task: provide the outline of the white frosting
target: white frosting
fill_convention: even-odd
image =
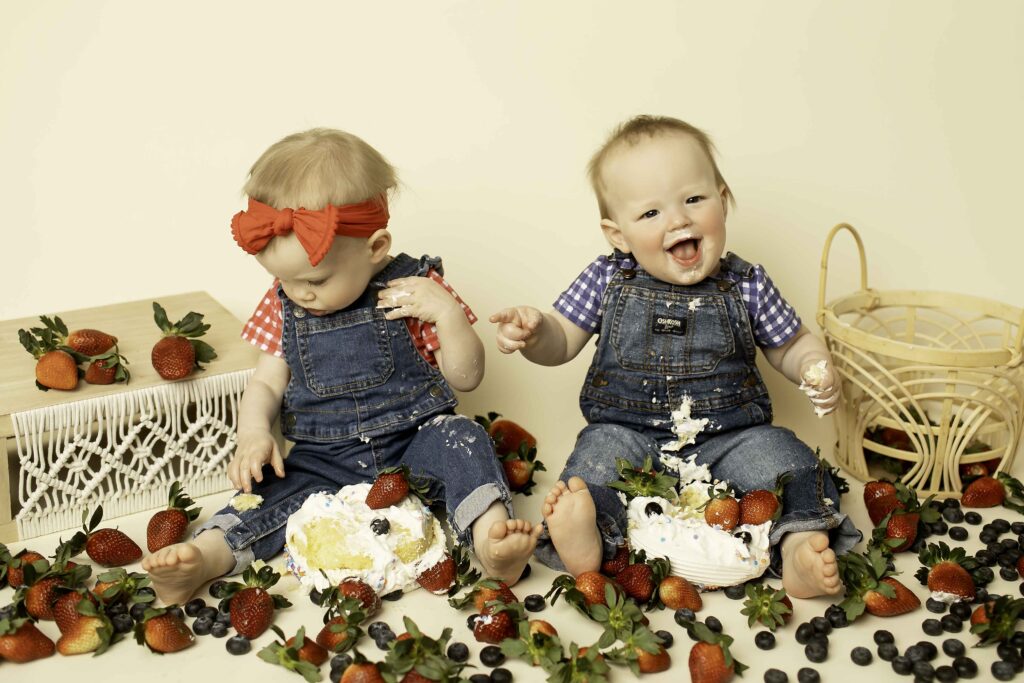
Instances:
[[[410,495],[394,506],[373,511],[365,505],[365,498],[372,484],[364,483],[344,487],[337,494],[319,493],[310,496],[288,520],[286,531],[287,565],[307,592],[314,587],[322,591],[346,578],[352,577],[366,581],[379,595],[398,590],[410,590],[418,586],[415,578],[440,561],[446,552],[445,536],[439,522],[419,499]],[[371,527],[371,521],[386,518],[391,526],[387,534],[376,534]]]
[[[965,597],[955,594],[938,591],[934,591],[929,594],[931,598],[936,601],[945,603],[950,605],[956,602],[965,601]]]
[[[703,512],[696,509],[707,500],[707,483],[694,481],[683,486],[680,491],[678,505],[659,497],[635,497],[627,509],[629,542],[632,549],[645,551],[649,558],[665,557],[671,562],[671,572],[705,588],[710,588],[738,584],[760,576],[769,566],[769,543],[770,521],[760,525],[741,525],[729,533],[704,522]],[[664,514],[647,516],[644,508],[653,501],[661,506]],[[750,532],[751,542],[747,544],[732,535],[743,531]]]
[[[245,493],[238,493],[229,500],[229,505],[238,511],[246,511],[259,508],[263,502],[263,497],[257,494]]]
[[[687,445],[694,444],[697,436],[709,422],[708,418],[695,419],[691,417],[692,400],[691,396],[684,396],[679,408],[670,413],[673,422],[672,431],[676,435],[678,440],[672,443],[666,444],[661,447],[661,451],[673,452],[678,451]]]
[[[803,382],[812,387],[820,387],[826,376],[828,363],[826,359],[822,359],[804,371],[802,378]]]

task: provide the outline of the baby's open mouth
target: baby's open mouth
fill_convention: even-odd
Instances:
[[[682,240],[674,244],[667,250],[675,260],[683,265],[691,265],[699,259],[701,238],[691,238]]]

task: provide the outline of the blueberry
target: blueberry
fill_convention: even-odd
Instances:
[[[228,627],[226,623],[219,621],[214,621],[210,628],[210,635],[216,638],[220,638],[226,636],[228,632]]]
[[[805,655],[809,661],[816,663],[824,662],[828,656],[828,648],[817,641],[812,641],[807,644],[804,649]]]
[[[982,516],[978,513],[974,511],[969,511],[964,514],[964,521],[969,524],[974,525],[979,525],[982,521]]]
[[[106,612],[107,616],[111,617],[121,614],[128,614],[128,607],[124,602],[118,601],[106,606],[104,611]]]
[[[184,610],[180,607],[176,606],[169,609],[168,612],[175,616],[179,619],[184,619],[185,615]]]
[[[491,679],[489,675],[482,673],[474,674],[469,678],[470,683],[490,683]]]
[[[948,534],[952,540],[960,542],[966,541],[969,537],[969,533],[965,527],[961,526],[952,526],[949,530]]]
[[[975,569],[972,573],[972,578],[974,579],[976,584],[982,585],[986,585],[994,580],[994,573],[990,567],[985,566]]]
[[[233,655],[242,655],[248,653],[251,649],[251,643],[249,639],[244,636],[236,635],[228,639],[225,644],[226,650]]]
[[[873,658],[871,651],[864,647],[860,646],[852,648],[851,652],[851,660],[856,664],[862,666],[868,665],[872,662]]]
[[[990,567],[995,565],[997,561],[997,555],[986,549],[980,549],[975,554],[975,559],[982,565]]]
[[[766,670],[763,677],[764,683],[788,683],[788,675],[783,671],[775,668],[771,668]]]
[[[448,647],[446,653],[449,659],[455,662],[460,663],[467,661],[469,654],[469,650],[466,644],[461,642],[456,641],[451,643]]]
[[[916,681],[931,681],[934,677],[934,667],[930,662],[922,660],[914,663],[912,671]]]
[[[925,604],[928,611],[939,614],[946,612],[948,606],[945,602],[928,597]]]
[[[757,647],[762,650],[770,650],[774,648],[776,643],[776,639],[773,633],[769,631],[760,631],[755,635],[754,642]]]
[[[1004,549],[1009,550],[1017,550],[1020,546],[1018,540],[1011,538],[1007,538],[1005,539],[1001,539],[1000,542]]]
[[[143,597],[149,596],[155,599],[156,593],[154,589],[147,586],[136,589],[136,595]]]
[[[492,670],[490,676],[492,683],[510,683],[514,679],[511,673],[507,668],[499,667]]]
[[[390,628],[379,630],[377,638],[373,639],[378,648],[382,650],[387,650],[391,642],[395,641],[397,637]]]
[[[376,518],[370,522],[371,530],[377,535],[383,535],[388,533],[390,529],[390,522],[385,518]]]
[[[480,615],[475,613],[469,615],[466,622],[468,629],[472,631],[475,627],[477,621],[480,617]]]
[[[832,632],[832,625],[826,617],[819,616],[811,618],[810,622],[815,632],[818,633],[827,635]]]
[[[904,652],[904,656],[912,662],[920,661],[926,659],[924,650],[917,645],[912,645]]]
[[[991,673],[996,680],[1005,681],[1012,680],[1015,676],[1014,665],[1001,659],[992,663],[991,668]]]
[[[401,589],[397,589],[388,593],[387,593],[380,596],[381,600],[390,601],[399,601],[403,596],[405,592]]]
[[[994,529],[1000,534],[1008,533],[1011,529],[1010,523],[1006,519],[1000,518],[996,518],[991,524]]]
[[[662,647],[667,650],[671,648],[674,643],[674,638],[671,633],[665,630],[659,630],[654,632],[662,641]]]
[[[111,621],[114,633],[124,634],[133,630],[134,626],[134,619],[126,612],[114,615],[111,619]]]
[[[930,529],[933,535],[945,535],[948,531],[948,524],[941,519],[930,525]]]
[[[745,584],[736,584],[725,588],[723,592],[726,597],[733,600],[743,599],[745,596]]]
[[[977,587],[975,593],[975,597],[974,602],[979,604],[983,604],[989,600],[990,595],[987,589],[983,587]]]
[[[214,623],[221,623],[225,625],[229,625],[231,621],[230,612],[218,611],[214,619]]]
[[[937,636],[942,634],[943,630],[941,622],[938,619],[931,618],[923,620],[922,624],[922,631],[928,635],[933,636]]]
[[[543,611],[546,607],[546,603],[543,596],[539,594],[531,594],[526,596],[523,602],[526,610],[532,612],[538,612]]]
[[[479,655],[481,663],[489,667],[494,667],[499,666],[505,662],[506,657],[499,646],[495,645],[488,645],[483,647]]]
[[[1024,534],[1024,522],[1020,521],[1016,521],[1012,523],[1010,528],[1011,532],[1017,535]]]
[[[332,683],[339,683],[347,668],[330,669],[329,680]]]
[[[195,634],[201,636],[210,634],[213,622],[213,620],[208,617],[202,616],[198,616],[192,625],[192,629]]]
[[[1005,580],[1011,582],[1016,581],[1019,577],[1019,575],[1015,568],[1009,567],[1001,567],[999,573],[1000,577]]]
[[[1016,566],[1016,563],[1019,558],[1019,551],[1007,551],[1003,550],[997,556],[997,563],[1000,567],[1007,568],[1012,568]]]
[[[879,658],[885,661],[892,661],[899,654],[898,649],[895,644],[886,642],[878,645],[877,651]]]
[[[813,634],[807,644],[818,643],[822,647],[829,648],[829,640],[827,635],[815,633]]]
[[[998,534],[992,529],[983,527],[982,531],[979,533],[978,538],[982,543],[987,545],[996,542],[998,538]]]
[[[713,616],[709,616],[704,619],[705,624],[708,628],[714,632],[718,633],[722,633],[723,629],[722,624],[719,619]]]
[[[696,616],[693,610],[686,608],[680,608],[675,611],[674,615],[674,619],[678,625],[682,626],[686,622],[691,622],[695,620]]]
[[[218,615],[218,611],[215,607],[206,606],[201,609],[197,612],[196,617],[206,617],[211,621]]]
[[[330,667],[332,672],[335,670],[343,670],[350,666],[353,660],[352,656],[347,654],[336,654],[330,661]]]
[[[976,662],[968,656],[958,656],[953,661],[953,666],[960,678],[974,678],[978,672],[978,668]]]
[[[1004,660],[1019,659],[1020,657],[1019,651],[1008,642],[998,642],[996,651],[999,658]]]
[[[951,633],[959,633],[963,627],[963,620],[953,614],[947,614],[942,617],[940,621],[943,631]]]
[[[955,638],[946,638],[942,644],[942,649],[945,654],[953,658],[961,656],[965,653],[966,649],[962,641]]]
[[[874,632],[873,636],[874,642],[878,645],[885,643],[894,643],[895,639],[893,635],[890,631],[883,629],[879,629]]]
[[[1024,647],[1024,631],[1018,630],[1014,632],[1009,640],[1010,644],[1019,649]]]
[[[966,620],[970,618],[972,611],[971,606],[966,602],[960,601],[953,604],[950,608],[950,613],[962,620]]]
[[[140,621],[143,617],[143,615],[148,606],[146,603],[136,603],[129,609],[129,613],[132,618],[136,621]]]
[[[663,508],[659,503],[651,501],[646,505],[644,510],[645,514],[649,517],[655,515],[663,515]]]
[[[953,683],[959,679],[955,669],[949,665],[943,665],[935,668],[935,678],[942,683]]]
[[[372,639],[376,640],[380,632],[385,629],[390,630],[390,626],[384,621],[374,621],[367,628],[367,633]]]
[[[733,534],[734,537],[739,539],[743,544],[749,545],[752,540],[752,536],[749,532],[745,531],[740,531]]]
[[[845,610],[835,603],[826,609],[824,615],[835,629],[848,627],[849,623]]]
[[[963,521],[964,517],[964,513],[961,509],[953,507],[947,507],[943,509],[942,516],[946,521],[953,524],[957,524]]]
[[[908,550],[912,553],[917,554],[924,548],[927,543],[927,535],[919,534],[915,541],[910,545]]]
[[[190,617],[196,617],[199,611],[206,606],[205,600],[197,597],[187,602],[185,606],[184,613]]]
[[[924,651],[924,660],[930,661],[934,660],[938,655],[938,649],[931,641],[923,640],[915,644]]]
[[[797,677],[798,683],[819,683],[821,679],[819,673],[815,669],[808,667],[803,667],[798,670]]]
[[[227,584],[227,581],[223,580],[215,580],[209,587],[209,592],[210,596],[219,599],[224,597],[223,591]]]
[[[911,673],[913,669],[913,662],[907,657],[902,655],[898,655],[892,659],[891,664],[893,671],[901,675],[907,675]]]
[[[814,628],[810,623],[804,622],[799,625],[796,630],[795,638],[798,643],[806,645],[814,634]]]

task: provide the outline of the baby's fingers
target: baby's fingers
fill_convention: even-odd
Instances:
[[[489,318],[490,323],[518,323],[519,316],[516,308],[506,308],[493,314]]]

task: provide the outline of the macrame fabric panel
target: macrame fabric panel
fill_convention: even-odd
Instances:
[[[192,497],[219,492],[230,488],[225,469],[235,448],[238,404],[251,373],[252,369],[163,385],[12,414],[12,423],[18,451],[18,501],[21,506],[15,517],[21,539],[81,526],[83,512],[102,504],[105,519],[166,506],[169,487],[177,479]]]

